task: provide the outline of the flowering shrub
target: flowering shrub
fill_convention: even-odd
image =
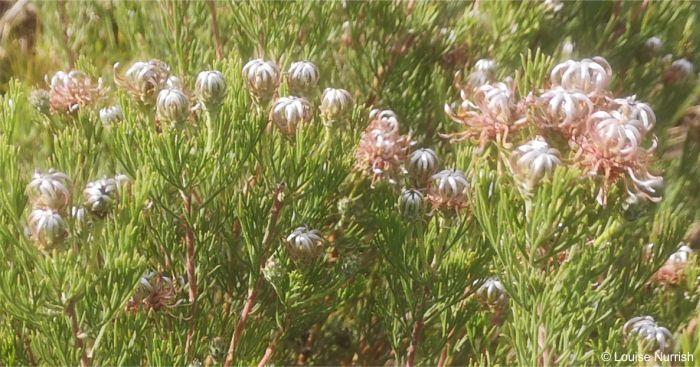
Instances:
[[[211,2],[35,2],[0,3],[0,273],[0,365],[439,365],[608,365],[603,353],[691,353],[700,359],[698,265],[695,253],[700,247],[700,90],[694,65],[699,59],[698,3],[644,2]]]

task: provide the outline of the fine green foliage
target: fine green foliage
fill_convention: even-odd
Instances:
[[[0,356],[0,365],[306,365],[630,365],[624,361],[605,359],[604,354],[649,352],[622,327],[632,317],[649,315],[672,334],[671,353],[689,353],[700,364],[700,268],[693,254],[678,268],[669,268],[669,258],[683,244],[700,251],[700,86],[696,69],[679,77],[678,60],[700,64],[700,3],[684,2],[338,1],[158,1],[47,1],[21,4],[22,21],[2,18],[0,30]],[[595,106],[632,95],[652,108],[657,122],[642,146],[658,136],[659,148],[637,164],[663,178],[662,201],[628,200],[627,170],[606,176],[581,161],[576,138],[541,128],[535,99],[554,85],[550,72],[561,62],[604,56],[612,70],[605,98],[591,97]],[[362,144],[379,118],[369,112],[376,108],[396,112],[408,152],[427,147],[437,152],[440,168],[465,172],[465,196],[446,210],[434,179],[427,185],[405,172],[386,178],[362,165]],[[481,58],[496,61],[492,82],[510,80],[524,123],[491,138],[450,139],[465,130],[444,112],[467,88]],[[46,173],[51,169],[66,174],[71,195],[59,212],[67,232],[54,242],[42,240],[31,219],[39,205],[31,190],[35,172]],[[119,83],[134,62],[163,59],[190,103],[179,121],[156,97],[167,84],[163,81],[145,97]],[[283,132],[272,113],[277,97],[292,95],[289,67],[301,59],[316,64],[321,82],[307,96],[311,115],[292,132]],[[528,187],[513,162],[518,147],[541,135],[562,154],[555,170]],[[102,77],[101,98],[58,109],[50,79],[57,71],[81,70],[96,85]],[[256,58],[275,61],[283,75],[272,99],[253,93],[243,65]],[[344,88],[352,97],[355,106],[332,124],[320,106],[324,88]],[[198,72],[219,70],[227,90],[220,103],[204,103],[196,90]],[[319,253],[295,252],[293,232],[304,226],[321,234]],[[115,185],[106,210],[91,201],[88,188],[102,178]],[[420,190],[422,210],[407,214],[402,189]],[[100,109],[117,105],[124,115],[118,122],[106,123]],[[502,284],[498,300],[483,291],[496,279]],[[49,90],[51,99],[39,104],[37,90]],[[648,44],[653,36],[663,41],[658,51]],[[408,167],[404,151],[395,154]],[[27,18],[36,26],[26,31]]]

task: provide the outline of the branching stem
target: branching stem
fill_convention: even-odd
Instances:
[[[285,188],[284,183],[277,186],[274,194],[272,207],[270,211],[269,219],[262,240],[262,254],[260,259],[260,263],[257,276],[258,278],[250,292],[242,310],[238,323],[237,323],[232,336],[224,365],[224,367],[230,367],[235,359],[235,355],[242,333],[245,328],[247,320],[254,305],[258,290],[262,286],[264,278],[260,275],[265,263],[270,244],[275,235],[279,218],[283,204],[283,195]]]
[[[275,334],[272,340],[267,347],[264,355],[258,364],[258,367],[265,367],[269,362],[272,357],[281,338],[283,334],[283,329],[279,328]]]
[[[186,267],[189,289],[189,301],[191,305],[191,311],[185,348],[185,352],[189,358],[191,353],[191,349],[197,311],[197,281],[195,268],[195,239],[194,232],[189,222],[192,212],[191,195],[183,193],[183,204],[186,217],[185,220],[185,240],[187,249],[186,260]]]

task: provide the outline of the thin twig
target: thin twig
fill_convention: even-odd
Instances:
[[[423,313],[427,299],[428,295],[428,288],[429,287],[425,286],[423,292],[422,299],[420,305],[418,309],[419,317],[414,326],[411,337],[411,341],[407,351],[407,358],[406,367],[413,367],[415,364],[415,359],[418,347],[422,333],[424,325],[424,317]]]
[[[272,340],[267,347],[264,355],[258,364],[258,367],[265,367],[269,362],[272,357],[277,346],[283,334],[283,329],[278,329],[274,336]]]
[[[223,57],[223,50],[219,30],[217,18],[216,7],[214,0],[208,0],[207,3],[210,11],[211,17],[212,30],[215,46],[216,56],[220,61]]]
[[[185,349],[185,354],[190,357],[191,348],[195,325],[197,310],[197,281],[195,269],[195,238],[193,230],[189,222],[192,212],[191,195],[183,193],[184,209],[186,217],[184,222],[186,227],[185,239],[187,248],[186,265],[187,274],[189,289],[189,301],[191,305],[191,311]]]
[[[82,332],[81,332],[78,321],[75,308],[75,300],[71,300],[66,308],[66,312],[70,320],[71,324],[72,332],[75,339],[75,343],[76,347],[80,350],[81,358],[80,363],[81,367],[86,367],[90,366],[91,362],[89,357],[86,352],[83,341],[81,337]]]
[[[255,302],[258,289],[263,285],[263,277],[259,274],[264,266],[269,248],[269,246],[276,233],[276,229],[283,204],[283,196],[285,185],[280,183],[276,189],[273,198],[273,202],[269,218],[263,237],[261,246],[262,248],[262,254],[258,271],[258,278],[254,286],[250,291],[241,313],[239,320],[234,330],[230,343],[224,367],[230,367],[235,359],[235,354],[248,318]]]

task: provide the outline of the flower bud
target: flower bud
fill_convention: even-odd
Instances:
[[[594,108],[593,103],[587,95],[577,90],[568,90],[562,87],[554,87],[545,92],[538,98],[538,102],[544,112],[544,121],[542,121],[544,127],[555,127],[565,129],[573,128],[584,124],[589,115],[593,112]]]
[[[160,90],[165,87],[170,75],[170,67],[162,61],[158,60],[151,60],[147,62],[135,62],[132,66],[128,68],[123,77],[119,77],[116,70],[119,66],[119,62],[114,65],[115,73],[114,79],[116,84],[132,96],[142,102],[153,103],[153,99]]]
[[[91,213],[99,218],[102,218],[110,212],[117,195],[117,182],[113,179],[101,179],[99,180],[88,183],[83,193],[86,207]]]
[[[409,157],[408,171],[411,176],[412,177],[422,183],[425,183],[432,175],[436,173],[439,164],[439,160],[435,152],[431,149],[424,148],[415,150]]]
[[[99,113],[100,119],[103,125],[107,126],[115,124],[122,121],[124,119],[124,115],[120,106],[115,105],[101,109]]]
[[[561,164],[560,155],[559,151],[550,147],[542,137],[538,136],[533,140],[516,148],[511,157],[511,165],[516,180],[519,181],[522,187],[526,192],[530,192],[540,180],[546,176],[551,176],[555,168]]]
[[[308,61],[302,61],[298,62],[294,62],[290,67],[287,74],[287,79],[290,90],[292,94],[304,96],[311,94],[318,84],[320,77],[318,68],[312,63]]]
[[[482,73],[490,79],[494,79],[497,68],[496,62],[490,59],[479,59],[474,65],[474,71]]]
[[[684,244],[679,247],[679,249],[668,258],[667,262],[673,265],[683,265],[687,263],[692,255],[694,251],[689,247]]]
[[[384,134],[393,136],[399,134],[399,130],[400,126],[399,123],[398,118],[395,112],[391,110],[385,110],[373,109],[369,115],[370,120],[370,125],[366,131],[375,130],[379,130]]]
[[[432,181],[429,188],[429,198],[437,208],[456,209],[460,208],[466,205],[467,197],[467,192],[470,186],[463,172],[455,169],[446,169],[432,176]]]
[[[648,38],[645,42],[645,49],[651,54],[656,55],[660,53],[663,47],[663,43],[661,39],[655,36]]]
[[[643,316],[641,317],[635,317],[626,322],[623,327],[623,331],[626,340],[633,340],[639,342],[646,352],[658,352],[666,353],[672,350],[673,336],[667,328],[658,326],[654,319],[649,316]]]
[[[71,207],[70,214],[73,220],[74,225],[77,232],[81,232],[87,228],[90,224],[90,219],[87,215],[87,210],[83,207]]]
[[[158,118],[167,122],[178,124],[183,123],[189,115],[190,102],[187,96],[180,89],[163,89],[158,95],[156,109]]]
[[[203,71],[198,74],[195,85],[195,96],[206,106],[217,106],[221,104],[226,95],[227,89],[225,78],[221,72],[214,70],[210,71]]]
[[[479,302],[490,307],[501,307],[507,304],[508,300],[508,295],[502,283],[496,278],[489,278],[484,282],[476,292],[476,297]]]
[[[312,118],[312,109],[310,103],[304,98],[291,96],[289,97],[281,97],[276,100],[270,112],[270,119],[284,134],[289,136],[294,135],[297,129],[302,123],[310,121]]]
[[[29,97],[29,104],[39,112],[45,115],[50,114],[50,95],[48,91],[41,89],[32,91]]]
[[[306,226],[301,226],[294,230],[286,239],[287,249],[291,257],[302,262],[309,262],[319,256],[323,249],[323,245],[325,241],[320,232],[320,231],[311,229]]]
[[[409,220],[416,220],[421,219],[423,215],[425,210],[424,197],[420,191],[412,189],[403,190],[399,199],[398,206],[400,212],[403,217]]]
[[[278,88],[280,81],[280,76],[279,67],[272,61],[265,61],[261,59],[255,59],[248,62],[243,68],[243,78],[246,86],[253,95],[259,99],[266,100],[272,97]]]
[[[347,90],[341,89],[326,88],[323,93],[321,100],[320,110],[323,117],[328,122],[340,119],[348,114],[352,111],[354,104],[352,96]]]
[[[35,208],[53,209],[58,212],[63,212],[67,207],[71,200],[70,188],[71,184],[70,180],[66,174],[51,169],[46,173],[35,173],[27,187],[27,193],[30,201]]]
[[[31,238],[40,248],[49,250],[58,247],[68,235],[66,223],[58,212],[52,209],[33,209],[28,218],[28,225]]]
[[[694,76],[694,66],[691,62],[684,58],[680,58],[682,59],[675,60],[667,69],[664,73],[663,77],[664,81],[672,84],[677,83],[681,83],[686,81]]]

